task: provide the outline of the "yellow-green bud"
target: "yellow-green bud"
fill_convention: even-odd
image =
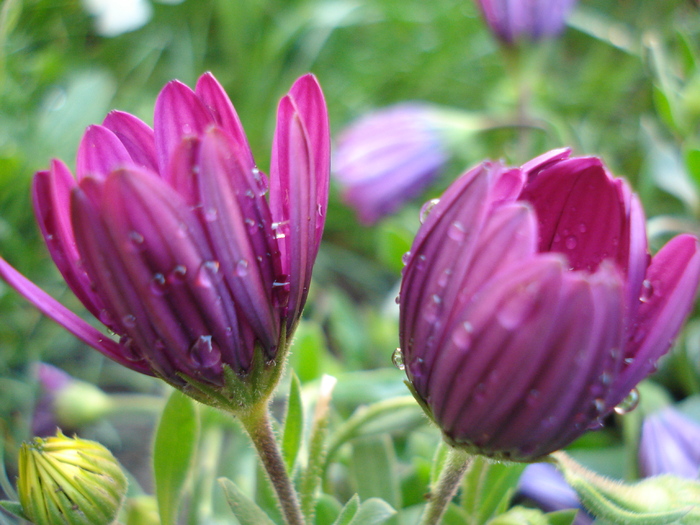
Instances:
[[[19,461],[18,492],[23,512],[27,518],[37,525],[108,525],[114,523],[121,507],[127,490],[127,479],[113,455],[103,446],[96,442],[75,438],[68,438],[59,431],[56,436],[44,439],[36,438],[30,443],[24,443],[20,448]]]

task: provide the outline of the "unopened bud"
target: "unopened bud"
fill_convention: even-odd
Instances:
[[[104,447],[98,443],[77,438],[68,438],[59,431],[56,436],[44,439],[36,438],[30,443],[24,443],[20,448],[19,461],[18,492],[24,515],[36,525],[108,525],[114,523],[124,500],[127,487],[127,480],[114,456]]]

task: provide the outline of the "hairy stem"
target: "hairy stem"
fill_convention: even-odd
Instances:
[[[305,525],[300,508],[297,494],[289,477],[276,439],[269,420],[268,404],[264,403],[264,408],[252,411],[244,416],[240,416],[240,420],[248,433],[256,449],[275,491],[287,525]]]
[[[437,525],[440,521],[449,503],[452,499],[457,491],[464,475],[472,460],[472,456],[463,450],[455,448],[450,448],[445,464],[438,479],[435,487],[431,487],[430,498],[422,517],[421,521],[421,525]]]

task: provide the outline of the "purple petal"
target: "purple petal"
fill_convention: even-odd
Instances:
[[[178,81],[171,81],[163,88],[156,101],[154,117],[154,124],[155,142],[159,169],[159,173],[163,174],[167,173],[171,156],[185,137],[200,136],[208,126],[215,124],[215,119],[205,105],[189,87]]]
[[[269,359],[275,357],[278,338],[278,321],[273,310],[273,287],[279,272],[269,210],[258,182],[255,178],[255,169],[249,158],[239,149],[242,145],[232,142],[229,136],[216,128],[212,128],[203,138],[198,160],[200,171],[197,179],[203,208],[204,225],[213,250],[242,317],[248,320],[256,336],[263,344]]]
[[[80,143],[77,155],[77,163],[76,172],[78,182],[87,176],[105,178],[109,173],[118,168],[133,165],[131,156],[123,144],[114,133],[104,126],[92,125],[87,128]]]
[[[154,131],[142,121],[131,114],[119,111],[111,111],[103,121],[103,126],[112,131],[115,135],[122,143],[131,157],[135,165],[144,167],[158,174],[158,167],[155,146]]]
[[[92,289],[90,279],[81,267],[80,255],[76,246],[69,213],[70,193],[77,184],[67,167],[60,160],[53,160],[50,171],[38,172],[34,177],[32,189],[33,204],[37,220],[51,257],[72,291],[91,313],[99,318],[103,307],[101,301]]]
[[[0,276],[19,293],[45,315],[62,326],[77,338],[102,353],[107,357],[128,368],[147,375],[153,375],[148,366],[142,361],[134,361],[127,359],[123,356],[119,345],[104,335],[43,291],[7,263],[4,259],[0,258]]]
[[[214,117],[216,123],[230,134],[232,138],[237,145],[236,149],[245,156],[245,163],[253,165],[254,161],[244,129],[232,103],[223,88],[211,73],[207,72],[199,78],[195,88],[195,93],[206,106]]]
[[[700,279],[700,252],[698,248],[698,240],[693,236],[685,234],[673,238],[654,256],[648,269],[634,326],[630,327],[625,356],[628,365],[615,385],[615,395],[617,402],[621,401],[636,384],[653,371],[657,361],[669,349],[685,318],[691,310]]]
[[[295,326],[307,297],[313,263],[317,254],[326,214],[329,171],[329,147],[328,126],[323,96],[314,77],[307,74],[296,82],[288,95],[280,101],[271,162],[270,193],[270,204],[273,221],[285,229],[278,237],[283,272],[290,276],[288,311],[288,331]]]
[[[669,474],[690,479],[697,479],[700,474],[700,425],[695,421],[689,419],[672,407],[668,407],[659,412],[649,415],[644,419],[641,432],[639,447],[639,461],[640,473],[645,477]]]

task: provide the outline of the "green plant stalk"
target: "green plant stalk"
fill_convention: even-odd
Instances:
[[[287,472],[281,452],[270,423],[268,405],[266,400],[244,414],[239,414],[239,418],[250,437],[254,445],[277,496],[283,514],[288,525],[304,525],[304,519],[302,515],[297,494]]]
[[[436,525],[440,523],[442,517],[446,510],[448,505],[456,493],[461,483],[462,479],[472,460],[473,456],[463,450],[451,447],[435,487],[431,487],[430,498],[420,522],[421,525]]]

